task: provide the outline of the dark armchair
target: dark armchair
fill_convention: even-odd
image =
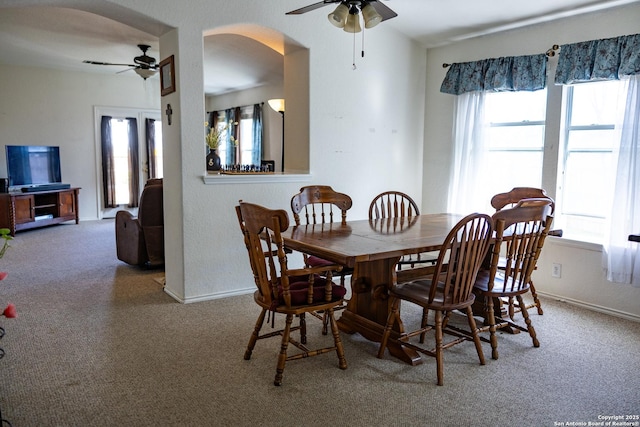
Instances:
[[[163,209],[163,185],[161,179],[150,179],[145,185],[139,203],[138,218],[125,211],[117,211],[115,221],[117,259],[132,265],[137,265],[149,268],[156,268],[164,265],[164,232]]]

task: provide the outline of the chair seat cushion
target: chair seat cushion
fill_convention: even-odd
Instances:
[[[500,272],[496,274],[493,285],[490,290],[490,270],[483,269],[478,272],[476,280],[473,288],[485,294],[498,297],[507,296],[513,296],[525,293],[529,290],[529,283],[523,284],[519,289],[515,288],[511,289],[508,285],[506,290],[505,288],[504,277],[504,273]]]
[[[335,263],[329,261],[319,257],[311,255],[312,256],[309,256],[307,260],[307,264],[312,267],[322,267],[335,264]]]
[[[469,306],[475,301],[475,296],[471,292],[468,299],[455,303],[447,298],[445,301],[445,296],[441,290],[436,292],[433,300],[430,302],[430,296],[432,280],[417,280],[411,282],[403,283],[395,286],[391,292],[392,295],[411,302],[418,305],[432,309],[450,310],[459,309]],[[437,286],[442,287],[443,283],[438,283]]]
[[[298,277],[290,277],[290,283],[289,287],[292,305],[306,305],[308,302],[308,289],[309,285],[308,276]],[[314,279],[313,296],[313,303],[321,303],[325,302],[325,287],[327,283],[326,279],[316,275]],[[331,301],[337,301],[343,298],[346,293],[346,288],[331,282]],[[278,291],[278,300],[280,304],[284,304],[284,300],[282,294],[282,286],[279,286]]]

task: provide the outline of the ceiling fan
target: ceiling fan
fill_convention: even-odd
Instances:
[[[319,8],[330,4],[339,3],[335,10],[328,15],[328,19],[331,24],[342,29],[346,32],[354,34],[353,71],[357,68],[355,62],[355,34],[362,31],[360,23],[360,12],[362,12],[362,18],[365,28],[369,29],[374,27],[382,21],[396,17],[398,14],[385,5],[379,0],[325,0],[285,13],[288,15],[299,15]],[[363,31],[362,52],[361,54],[364,58],[364,33]]]
[[[147,55],[146,52],[150,47],[149,45],[139,44],[138,46],[142,51],[142,55],[134,57],[133,64],[111,63],[97,61],[85,60],[82,62],[95,65],[123,66],[130,67],[128,69],[120,71],[119,73],[124,71],[133,70],[144,79],[154,76],[158,70],[158,65],[156,59]]]
[[[289,15],[293,15],[305,13],[333,3],[339,3],[336,9],[328,15],[329,21],[338,28],[342,28],[347,32],[357,33],[361,31],[359,15],[361,11],[366,28],[371,28],[383,21],[398,16],[395,12],[385,5],[379,0],[325,0],[286,13]]]

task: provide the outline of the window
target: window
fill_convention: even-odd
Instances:
[[[615,125],[621,121],[623,110],[620,105],[624,83],[614,80],[563,86],[564,96],[562,109],[557,106],[553,111],[563,111],[561,134],[545,143],[546,90],[531,92],[495,92],[486,94],[484,117],[487,127],[485,155],[485,161],[488,166],[483,173],[481,189],[486,192],[486,201],[493,195],[520,186],[543,187],[543,166],[544,156],[555,156],[551,161],[557,165],[556,190],[556,207],[554,228],[563,229],[566,237],[599,243],[603,241],[606,217],[610,212],[615,169],[614,152],[620,132]],[[555,142],[560,144],[560,150],[549,149]]]
[[[100,120],[100,147],[102,170],[102,177],[103,205],[106,210],[122,205],[137,207],[139,194],[138,137],[137,119],[133,118],[116,118],[109,116],[102,116]]]
[[[130,146],[129,133],[129,124],[128,120],[111,118],[111,139],[113,150],[113,166],[115,178],[115,205],[125,205],[129,204],[130,198],[130,178],[129,157]]]
[[[136,216],[140,193],[147,179],[151,177],[162,177],[162,141],[161,112],[154,110],[148,110],[112,107],[95,107],[96,161],[100,166],[101,179],[96,181],[96,190],[101,196],[100,218],[113,218],[118,210],[127,210]],[[156,169],[152,170],[153,166],[154,157]]]
[[[254,115],[254,106],[245,106],[234,109],[236,110],[218,111],[218,116],[217,125],[218,129],[221,133],[221,140],[226,142],[230,136],[233,145],[222,141],[217,151],[220,157],[223,167],[230,167],[234,165],[246,166],[250,166],[254,164],[254,158],[259,157],[256,153],[256,149],[259,154],[261,141],[256,141],[254,137],[254,128],[255,124]],[[235,114],[239,111],[240,117],[234,120],[227,117],[231,111]]]
[[[153,147],[148,147],[148,155],[153,158],[148,158],[149,172],[149,178],[163,178],[163,156],[162,133],[162,122],[159,120],[154,120],[152,128],[148,130],[154,135],[147,135],[148,144],[152,136],[153,142]]]
[[[584,83],[565,87],[565,103],[564,132],[561,138],[562,148],[560,152],[556,220],[556,225],[567,230],[569,234],[583,240],[601,242],[604,234],[605,218],[609,213],[611,208],[615,169],[613,152],[619,137],[616,124],[621,116],[618,107],[619,92],[622,87],[621,81],[613,81]]]
[[[254,142],[252,133],[253,125],[253,107],[241,107],[241,117],[239,123],[239,135],[240,135],[238,143],[239,149],[239,163],[242,165],[253,165],[253,160]]]
[[[607,243],[605,250],[614,247],[626,250],[628,233],[633,229],[628,225],[635,220],[638,162],[636,157],[638,138],[637,90],[640,71],[634,61],[640,45],[640,34],[564,45],[555,69],[539,56],[507,57],[452,65],[441,86],[441,92],[457,95],[454,133],[453,172],[448,196],[450,208],[469,211],[481,208],[493,194],[518,186],[543,187],[556,202],[554,226],[562,229],[565,237],[597,243]],[[542,88],[548,75],[555,75],[555,84],[546,85],[546,92],[520,93],[493,93],[505,90],[525,91]],[[630,272],[622,271],[621,276],[630,277]]]
[[[231,164],[230,155],[228,152],[228,146],[226,142],[228,139],[228,133],[231,127],[228,123],[228,120],[224,111],[220,111],[218,114],[217,124],[217,128],[220,135],[220,142],[218,147],[217,152],[220,157],[222,166],[225,166]]]
[[[542,169],[545,127],[546,95],[546,89],[532,92],[525,91],[515,92],[495,92],[486,94],[485,113],[485,120],[487,124],[486,153],[485,159],[487,166],[481,188],[486,192],[487,208],[490,209],[489,200],[495,194],[507,191],[514,187],[540,187],[542,180]]]

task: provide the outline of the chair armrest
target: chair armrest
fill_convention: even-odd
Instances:
[[[120,220],[121,221],[130,221],[132,220],[137,221],[137,217],[134,217],[129,211],[123,210],[118,210],[116,213],[116,221]]]
[[[131,235],[132,233],[135,235],[141,233],[142,229],[137,217],[134,217],[131,213],[127,211],[122,210],[116,212],[115,223],[116,231],[116,235],[124,233]]]
[[[147,261],[147,257],[145,245],[144,235],[138,219],[126,211],[119,211],[116,213],[115,224],[116,244],[117,258],[131,265],[142,265]]]

